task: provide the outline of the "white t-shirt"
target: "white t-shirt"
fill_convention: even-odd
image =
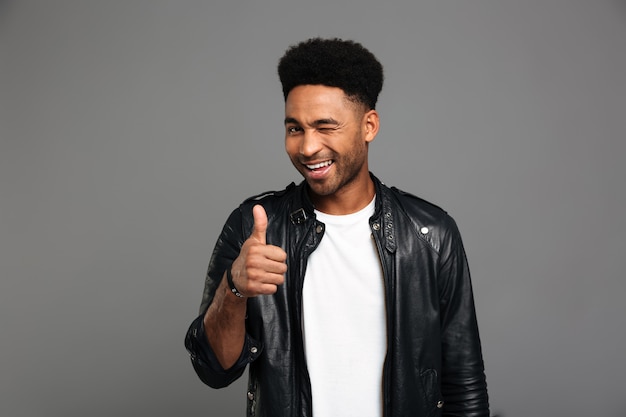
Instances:
[[[382,417],[382,370],[387,349],[385,301],[383,274],[377,250],[369,225],[369,219],[374,213],[374,199],[368,206],[356,213],[338,216],[316,212],[318,220],[325,224],[326,230],[318,248],[309,256],[303,290],[303,322],[305,349],[312,390],[313,417]]]

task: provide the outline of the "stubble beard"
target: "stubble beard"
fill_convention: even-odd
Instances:
[[[365,147],[339,158],[335,154],[333,158],[323,158],[326,159],[333,159],[333,165],[332,169],[336,171],[333,176],[322,181],[318,181],[306,179],[313,196],[323,197],[332,196],[351,184],[356,181],[366,161],[367,155],[367,148]],[[303,168],[301,164],[297,161],[291,161],[305,179],[306,168]]]

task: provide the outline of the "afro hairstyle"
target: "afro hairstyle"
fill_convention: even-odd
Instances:
[[[280,60],[278,66],[278,72],[285,100],[292,89],[301,85],[322,85],[341,88],[350,100],[362,103],[370,109],[374,109],[383,84],[383,67],[373,54],[359,43],[350,40],[334,39],[311,38],[298,44],[291,46]]]

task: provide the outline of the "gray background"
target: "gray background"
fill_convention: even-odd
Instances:
[[[300,180],[282,149],[283,102],[274,68],[287,46],[316,35],[357,39],[374,52],[386,67],[386,84],[378,104],[383,126],[371,149],[371,168],[382,179],[443,206],[459,221],[472,269],[493,411],[508,417],[626,416],[625,246],[626,148],[626,4],[621,0],[329,1],[83,1],[0,1],[0,416],[237,416],[244,411],[244,379],[224,391],[209,390],[196,378],[182,343],[186,328],[197,312],[209,255],[226,216],[244,197]]]

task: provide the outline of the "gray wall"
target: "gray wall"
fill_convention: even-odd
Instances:
[[[204,387],[194,374],[183,346],[184,331],[197,312],[210,251],[228,213],[246,196],[300,180],[282,149],[283,104],[274,65],[288,45],[318,35],[358,39],[378,56],[386,67],[386,84],[378,104],[383,127],[371,150],[372,169],[387,183],[409,190],[446,208],[460,223],[472,269],[493,411],[508,417],[626,416],[625,246],[626,148],[626,6],[623,0],[329,1],[82,1],[0,1],[0,416],[235,416],[244,413],[244,380],[220,392]]]

